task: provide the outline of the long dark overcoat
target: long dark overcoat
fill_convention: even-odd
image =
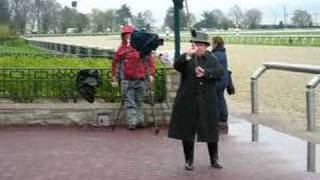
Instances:
[[[219,122],[217,110],[216,80],[223,76],[223,69],[218,63],[215,57],[208,52],[204,56],[195,58],[195,56],[188,60],[185,54],[181,55],[174,63],[174,68],[181,73],[181,82],[174,102],[168,134],[168,137],[183,140],[194,140],[196,133],[198,142],[218,142],[219,138]],[[205,70],[205,76],[201,78],[196,77],[195,73],[195,69],[198,65]]]

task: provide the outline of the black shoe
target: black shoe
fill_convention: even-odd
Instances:
[[[211,161],[211,167],[217,169],[222,169],[223,167],[218,161],[218,159],[215,159]]]
[[[188,163],[188,161],[185,165],[185,170],[191,171],[194,170],[193,164],[192,163]]]
[[[135,125],[129,125],[128,128],[128,130],[132,131],[136,130],[137,126]]]

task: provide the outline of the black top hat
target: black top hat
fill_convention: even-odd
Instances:
[[[194,31],[192,33],[192,39],[189,41],[192,43],[203,43],[209,46],[210,44],[208,34],[202,32],[198,32]]]

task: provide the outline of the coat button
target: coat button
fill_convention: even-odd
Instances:
[[[203,84],[203,82],[200,82],[201,87]]]

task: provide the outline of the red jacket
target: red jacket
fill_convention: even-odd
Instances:
[[[121,60],[123,61],[122,72],[123,70],[124,78],[127,80],[141,79],[146,78],[147,72],[148,69],[149,71],[151,76],[153,76],[155,71],[153,59],[151,55],[146,57],[146,62],[143,61],[140,57],[139,52],[129,45],[130,46],[127,46],[127,42],[123,39],[122,43],[115,53],[112,64],[112,77],[116,77],[115,76],[117,72],[117,66]]]

